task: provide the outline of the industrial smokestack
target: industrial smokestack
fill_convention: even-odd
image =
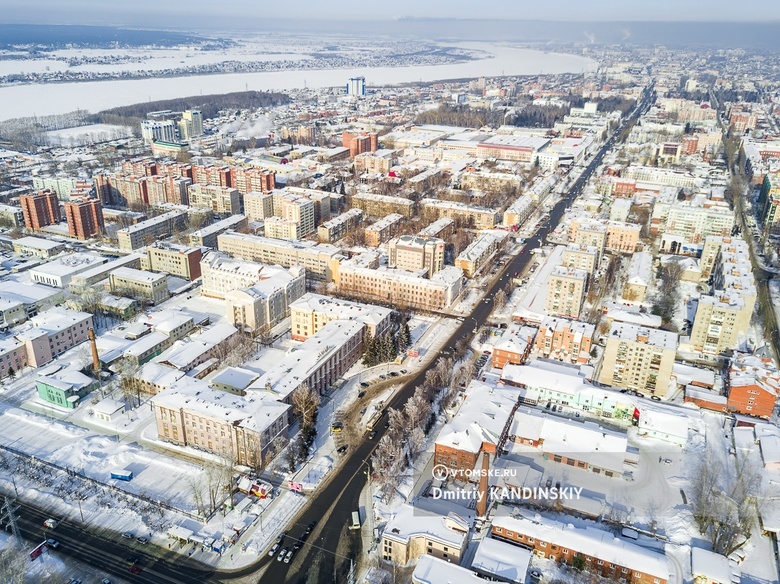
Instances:
[[[93,364],[93,369],[97,375],[100,371],[101,370],[96,341],[94,330],[91,327],[88,332],[91,348]]]

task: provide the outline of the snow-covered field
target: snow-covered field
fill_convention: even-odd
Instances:
[[[68,147],[79,146],[100,142],[124,138],[132,136],[132,128],[125,126],[102,124],[92,124],[88,125],[51,131],[47,132],[47,137],[51,145]]]

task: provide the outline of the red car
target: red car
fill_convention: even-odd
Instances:
[[[129,571],[133,574],[138,574],[142,571],[142,567],[136,564],[133,564],[129,569]]]

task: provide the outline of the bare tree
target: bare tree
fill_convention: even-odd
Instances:
[[[505,290],[501,287],[496,293],[494,297],[494,304],[495,308],[499,310],[503,309],[507,302],[507,294]]]
[[[320,402],[320,397],[317,392],[308,386],[308,384],[303,384],[293,392],[291,396],[291,401],[294,413],[301,421],[301,428],[305,427],[312,426],[316,420],[316,412]]]
[[[746,544],[758,522],[758,506],[760,502],[761,478],[760,473],[746,457],[738,457],[734,472],[724,468],[721,461],[708,452],[695,467],[691,479],[691,505],[694,519],[701,534],[708,538],[716,552],[727,556]]]
[[[24,584],[25,580],[25,573],[28,562],[25,561],[25,553],[14,546],[0,550],[0,581],[6,584]]]

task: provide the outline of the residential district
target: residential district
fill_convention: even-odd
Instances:
[[[2,431],[0,484],[18,502],[5,504],[3,521],[23,535],[35,563],[39,555],[84,561],[111,577],[194,583],[234,571],[270,582],[297,581],[440,584],[483,582],[769,583],[778,581],[780,434],[778,426],[778,239],[780,235],[780,99],[770,57],[741,52],[591,49],[600,66],[593,73],[378,87],[352,77],[339,89],[290,91],[281,104],[205,117],[200,109],[151,111],[134,122],[135,136],[80,145],[19,148],[9,139],[1,152],[0,353]],[[264,127],[256,136],[239,138],[225,127]],[[76,541],[104,550],[89,556]]]

